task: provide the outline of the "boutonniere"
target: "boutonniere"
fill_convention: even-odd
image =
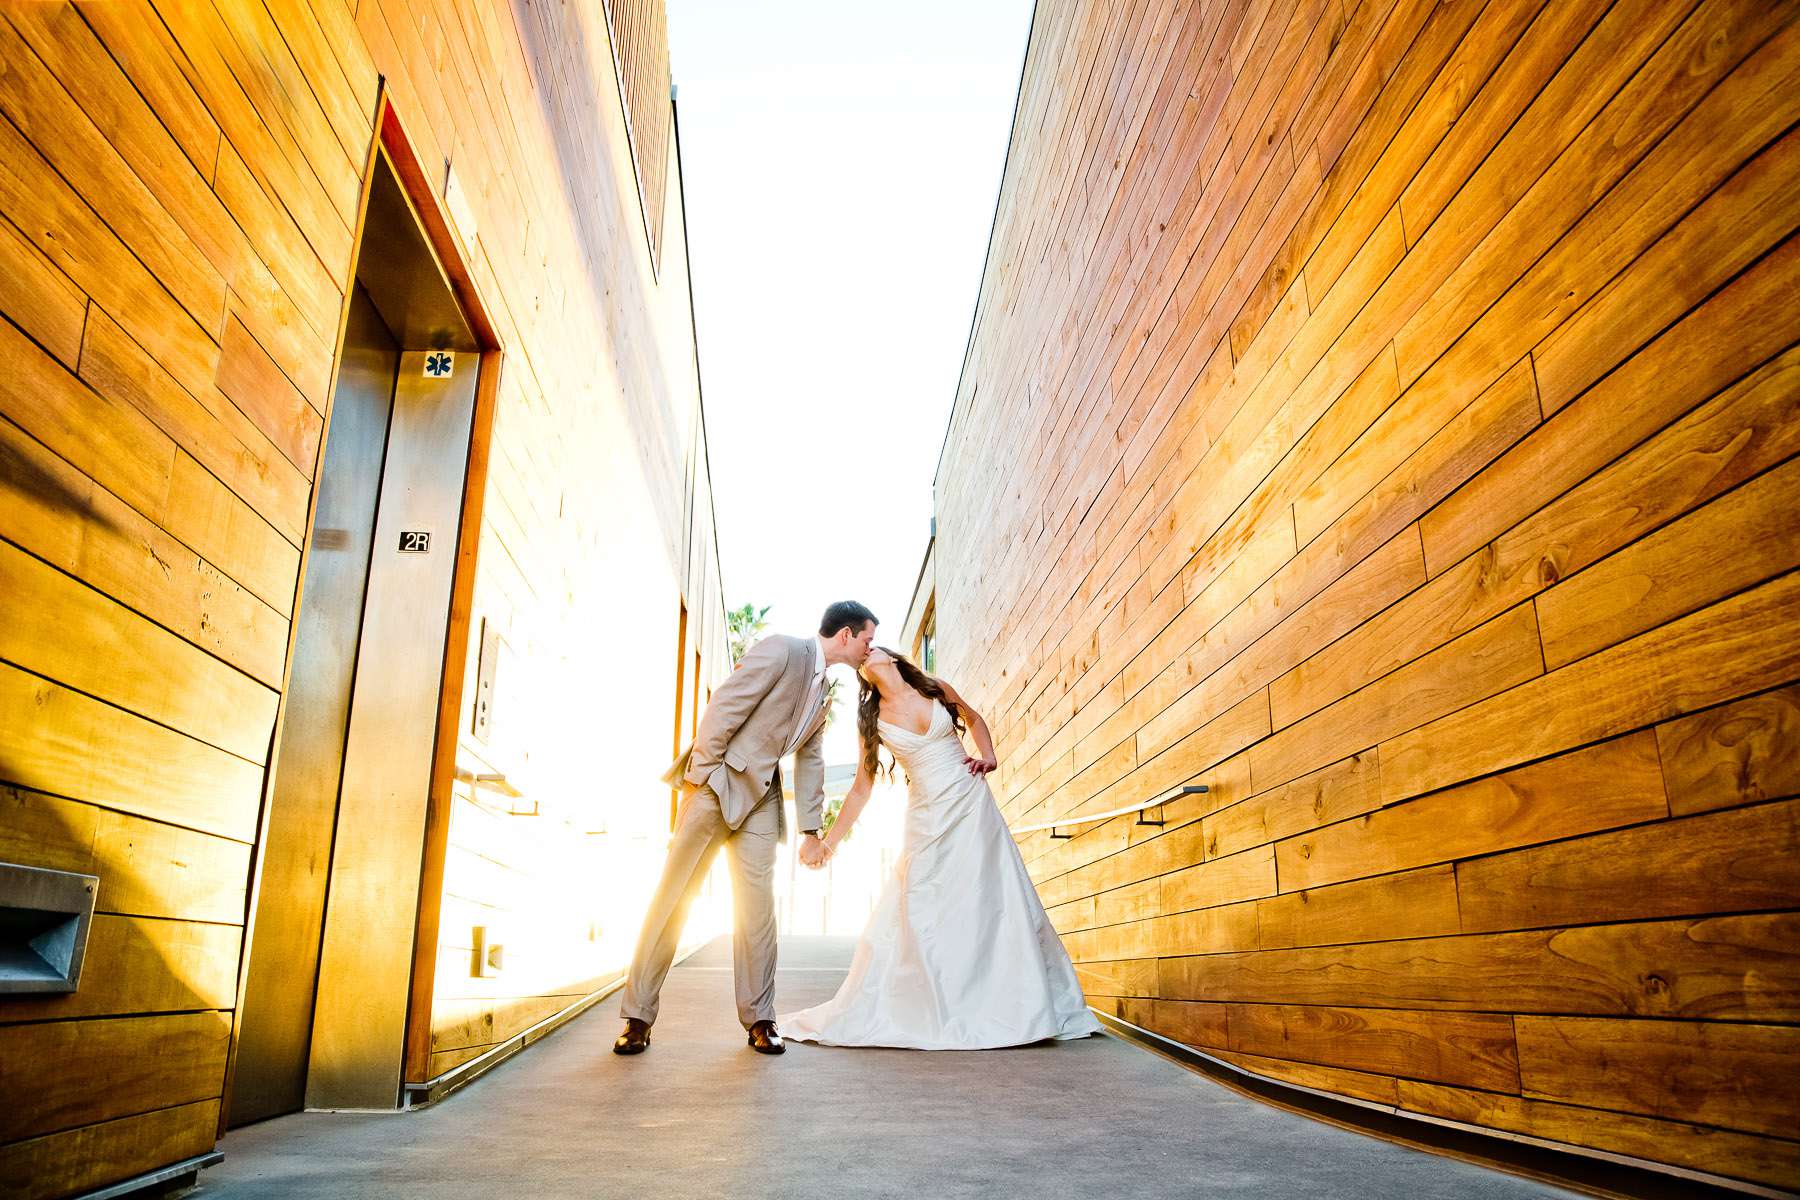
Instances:
[[[840,687],[843,681],[838,678],[830,678],[827,682],[823,697],[822,705],[825,716],[826,724],[829,725],[835,716],[836,706]]]

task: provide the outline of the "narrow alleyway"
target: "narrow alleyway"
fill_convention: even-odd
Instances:
[[[410,1114],[306,1114],[269,1121],[227,1135],[224,1164],[205,1172],[195,1197],[329,1198],[782,1197],[890,1196],[1075,1198],[1180,1196],[1486,1198],[1565,1195],[1557,1189],[1335,1128],[1249,1100],[1143,1050],[1109,1037],[998,1052],[955,1054],[827,1049],[795,1044],[783,1059],[764,1059],[748,1051],[732,1017],[729,943],[721,939],[673,971],[652,1050],[640,1059],[620,1059],[607,1052],[617,1024],[609,1001],[436,1107]],[[833,992],[850,958],[848,939],[793,939],[783,946],[779,997],[784,1009],[816,1002]]]

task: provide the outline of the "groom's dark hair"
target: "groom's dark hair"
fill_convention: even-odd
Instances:
[[[846,600],[833,603],[825,611],[821,621],[819,632],[821,637],[829,638],[846,628],[859,633],[866,623],[879,623],[873,612],[861,603]]]

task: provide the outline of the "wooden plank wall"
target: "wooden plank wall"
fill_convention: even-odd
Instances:
[[[81,6],[0,0],[0,688],[0,859],[99,874],[99,909],[79,993],[0,1001],[0,1193],[56,1197],[128,1177],[214,1145],[242,939],[249,869],[352,256],[358,206],[382,79],[439,196],[452,163],[478,220],[460,246],[506,347],[481,543],[475,614],[502,629],[515,668],[499,710],[548,814],[532,836],[488,834],[474,821],[458,823],[455,853],[486,854],[518,872],[585,853],[595,827],[658,823],[678,597],[702,614],[711,663],[723,664],[723,621],[704,467],[680,211],[669,222],[662,282],[653,269],[601,5],[559,7],[395,0],[260,0],[208,3],[124,0]],[[552,950],[586,934],[560,928],[533,933]],[[628,702],[618,681],[639,676],[650,682]],[[442,1020],[468,1015],[450,996]]]
[[[940,667],[990,715],[1001,750],[1000,794],[1015,823],[1133,804],[1193,780],[1213,791],[1169,806],[1161,829],[1116,818],[1065,841],[1029,834],[1021,847],[1096,1006],[1256,1072],[1413,1111],[1786,1187],[1800,1184],[1800,573],[1800,346],[1800,30],[1795,3],[1758,0],[1437,3],[1425,0],[1039,0],[978,314],[937,480]]]
[[[59,1195],[110,1182],[213,1146],[237,979],[250,861],[279,691],[377,91],[374,70],[345,71],[324,44],[282,39],[269,12],[120,2],[89,9],[7,2],[0,13],[0,473],[0,859],[98,874],[98,912],[79,992],[63,998],[9,997],[0,1009],[0,1176],[9,1195]],[[282,87],[306,76],[314,81],[295,104]]]
[[[491,738],[482,743],[461,723],[461,758],[479,770],[503,772],[526,793],[517,800],[459,785],[452,811],[427,1062],[409,1064],[408,1079],[419,1083],[480,1054],[614,978],[626,965],[666,838],[666,790],[658,781],[676,699],[671,671],[683,596],[689,608],[688,653],[699,647],[710,682],[728,662],[688,292],[686,241],[673,139],[664,139],[661,273],[653,268],[605,16],[598,4],[565,9],[471,4],[438,53],[421,37],[388,82],[403,110],[409,86],[427,91],[414,104],[470,189],[494,208],[480,214],[479,253],[518,328],[503,379],[473,611],[502,636]],[[475,926],[506,945],[506,966],[497,977],[474,976],[471,953]],[[388,22],[435,22],[439,6],[396,4]],[[473,698],[479,646],[470,646],[464,695]],[[646,34],[619,49],[627,64],[638,45],[659,45]],[[660,97],[668,110],[665,47]],[[501,815],[522,806],[538,817]]]
[[[660,251],[669,168],[669,152],[673,131],[666,11],[662,0],[606,0],[608,26],[616,51],[620,90],[623,94],[644,217],[654,256]]]

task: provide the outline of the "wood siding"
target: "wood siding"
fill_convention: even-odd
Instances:
[[[660,0],[605,0],[620,88],[624,101],[644,219],[654,256],[659,253],[666,210],[666,190],[670,176],[669,155],[674,131],[672,118],[670,64],[665,6]]]
[[[601,0],[564,6],[324,0],[118,0],[81,6],[0,0],[0,736],[0,860],[98,874],[99,905],[79,993],[0,1000],[0,1193],[11,1197],[72,1195],[211,1149],[218,1128],[254,850],[363,191],[383,85],[439,205],[452,169],[476,223],[451,234],[504,348],[472,600],[471,673],[486,621],[507,646],[487,762],[523,781],[538,818],[498,815],[491,797],[460,789],[451,826],[446,902],[509,912],[523,951],[498,996],[470,996],[467,954],[437,975],[430,1041],[458,1051],[499,1041],[623,966],[637,913],[604,911],[607,939],[590,941],[596,871],[653,872],[659,859],[674,614],[685,596],[710,681],[727,663],[679,203],[672,136],[655,143],[655,221],[645,221]],[[552,924],[512,881],[556,870],[584,919]],[[669,127],[665,48],[661,89],[642,125]],[[659,5],[635,34],[661,45]],[[443,921],[444,958],[470,931]],[[663,233],[659,280],[645,226]]]
[[[1197,781],[1212,791],[1170,803],[1160,829],[1121,818],[1020,845],[1095,1005],[1253,1071],[1417,1112],[1783,1187],[1800,1187],[1800,607],[1800,239],[1800,5],[1754,0],[1432,3],[1428,0],[1039,0],[977,315],[937,480],[934,584],[941,670],[989,716],[1001,754],[998,793],[1015,824],[1123,807]]]

